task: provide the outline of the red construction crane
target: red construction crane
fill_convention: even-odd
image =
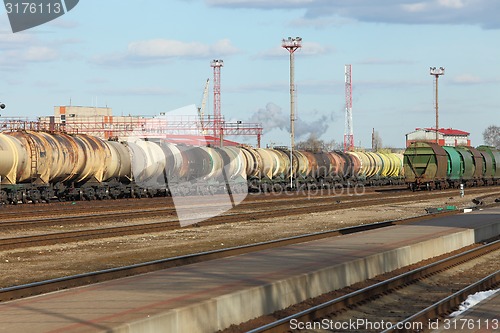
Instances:
[[[352,67],[349,63],[349,65],[345,65],[345,89],[346,107],[345,122],[344,143],[343,147],[345,151],[350,151],[354,150],[353,122],[352,117]]]

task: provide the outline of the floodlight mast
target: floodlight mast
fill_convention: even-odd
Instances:
[[[221,86],[220,82],[221,74],[221,69],[224,65],[223,59],[214,59],[211,63],[211,67],[213,67],[214,75],[214,82],[213,86],[214,96],[214,105],[213,134],[215,139],[220,138],[219,146],[223,146],[222,112],[221,111]]]
[[[444,75],[445,71],[445,68],[443,67],[438,68],[434,67],[430,67],[430,75],[436,76],[435,77],[435,105],[436,135],[436,144],[439,144],[439,134],[438,136],[439,130],[439,125],[438,104],[438,80],[439,76]]]
[[[294,126],[295,122],[295,95],[294,72],[294,52],[302,47],[302,37],[297,37],[293,38],[289,37],[286,39],[282,39],[282,47],[288,51],[290,55],[290,187],[293,188],[293,152],[295,144],[294,141],[295,130]]]

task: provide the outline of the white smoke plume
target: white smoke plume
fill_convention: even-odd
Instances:
[[[288,131],[290,130],[290,116],[288,112],[283,112],[282,108],[271,102],[264,107],[258,110],[248,119],[248,122],[255,123],[261,123],[263,127],[263,132],[264,134],[274,129],[278,129]],[[295,133],[296,137],[304,137],[314,133],[318,137],[319,137],[326,132],[329,126],[328,121],[330,118],[323,114],[319,119],[307,121],[298,116],[295,122]]]

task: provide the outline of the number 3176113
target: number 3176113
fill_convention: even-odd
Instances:
[[[42,4],[44,3],[29,3],[31,2],[14,3],[6,2],[5,5],[7,13],[8,14],[14,13],[15,14],[58,14],[62,12],[61,4],[60,2],[48,3]]]

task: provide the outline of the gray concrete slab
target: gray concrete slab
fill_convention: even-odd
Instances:
[[[0,304],[0,332],[212,332],[288,306],[308,298],[316,296],[419,261],[464,247],[477,241],[498,235],[500,226],[500,208],[407,225],[397,226],[288,246],[180,267],[40,296]]]

